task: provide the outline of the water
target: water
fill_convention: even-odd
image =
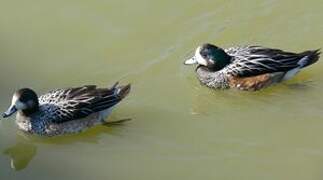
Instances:
[[[132,94],[116,108],[110,119],[115,120],[132,117],[133,121],[117,127],[108,127],[98,126],[82,134],[55,138],[45,138],[34,136],[27,136],[17,130],[13,118],[0,121],[0,179],[59,179],[63,180],[78,179],[139,179],[143,180],[160,179],[239,179],[254,180],[291,179],[323,179],[323,142],[321,138],[323,134],[323,99],[322,95],[323,81],[323,60],[303,71],[292,80],[259,92],[213,91],[199,85],[192,67],[184,67],[182,63],[185,57],[198,45],[203,42],[211,42],[223,47],[241,44],[257,44],[294,51],[323,47],[322,2],[318,0],[304,1],[251,0],[247,2],[229,0],[195,1],[156,1],[140,0],[136,1],[104,0],[87,1],[83,0],[29,1],[1,0],[0,13],[0,60],[1,64],[0,79],[1,84],[0,99],[0,108],[3,112],[9,105],[13,91],[22,87],[31,87],[41,93],[54,88],[76,86],[85,84],[110,85],[119,80],[124,83],[131,82],[133,86]]]

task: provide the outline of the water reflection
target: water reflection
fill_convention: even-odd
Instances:
[[[37,152],[37,147],[34,145],[30,143],[20,142],[22,143],[18,143],[15,145],[6,149],[3,153],[4,154],[10,157],[10,164],[11,168],[17,171],[21,170],[27,167],[30,162],[36,154]]]
[[[267,104],[275,104],[280,103],[281,98],[287,98],[293,94],[298,95],[299,93],[303,93],[308,92],[315,87],[315,82],[311,81],[310,79],[306,77],[300,80],[288,81],[278,84],[273,85],[260,91],[251,92],[247,91],[242,91],[233,89],[227,90],[214,90],[201,85],[197,82],[195,83],[191,109],[190,110],[191,115],[210,116],[214,115],[217,116],[229,116],[235,111],[238,115],[243,115],[239,112],[243,112],[244,114],[253,108],[257,109],[258,111],[262,111],[267,109]],[[294,100],[289,100],[290,103]]]
[[[76,143],[98,144],[100,139],[101,135],[105,134],[109,134],[114,136],[118,136],[120,132],[121,128],[124,124],[109,124],[107,125],[94,127],[82,133],[70,135],[53,137],[42,137],[35,135],[28,134],[21,131],[17,130],[16,137],[16,144],[4,150],[2,154],[10,158],[10,166],[13,170],[18,171],[25,169],[29,165],[32,160],[37,154],[38,151],[41,151],[41,145],[68,145]]]
[[[287,84],[288,88],[298,90],[307,90],[312,87],[314,87],[315,83],[315,82],[311,80],[306,80],[308,81],[300,82],[299,82]]]

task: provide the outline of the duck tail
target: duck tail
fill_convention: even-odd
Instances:
[[[299,54],[302,57],[301,60],[297,63],[300,64],[301,68],[303,68],[315,63],[316,62],[319,60],[321,52],[320,53],[321,49],[316,49],[318,50],[311,50],[303,52]]]
[[[114,91],[116,95],[117,96],[121,99],[125,98],[129,93],[131,89],[131,84],[124,85],[118,86],[117,86],[118,84],[116,83],[113,87]]]

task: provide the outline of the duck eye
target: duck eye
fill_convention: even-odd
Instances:
[[[34,105],[34,102],[31,100],[29,100],[26,104],[30,107]]]
[[[209,56],[207,51],[203,50],[200,52],[200,55],[205,59],[209,58],[207,57]]]

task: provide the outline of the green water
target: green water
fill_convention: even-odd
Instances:
[[[55,138],[45,138],[34,136],[27,136],[18,131],[13,117],[0,121],[0,179],[67,180],[109,179],[116,180],[136,179],[141,180],[194,180],[198,179],[209,180],[219,179],[236,180],[305,180],[323,178],[323,98],[322,94],[323,82],[323,60],[301,72],[292,80],[256,93],[233,91],[213,91],[201,86],[195,77],[193,68],[181,65],[184,59],[201,42],[211,42],[223,47],[242,44],[257,44],[294,51],[323,47],[323,3],[319,0],[304,1],[252,0],[248,1],[218,0],[201,0],[157,1],[139,0],[135,1],[115,0],[55,0],[32,0],[28,1],[8,0],[1,0],[0,13],[0,108],[3,112],[9,105],[13,91],[22,87],[31,87],[41,93],[51,89],[89,84],[104,86],[110,85],[119,80],[124,83],[131,82],[133,86],[131,95],[116,108],[109,120],[128,118],[134,119],[123,126],[113,127],[98,126],[82,134]]]

